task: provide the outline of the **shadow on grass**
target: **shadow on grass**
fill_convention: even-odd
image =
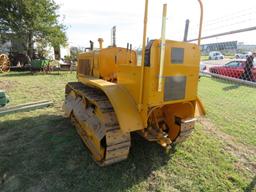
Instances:
[[[0,122],[0,191],[4,192],[11,191],[112,191],[122,191],[130,189],[131,187],[144,181],[150,176],[153,171],[159,169],[169,161],[171,155],[166,153],[159,145],[148,142],[138,136],[133,135],[132,140],[132,148],[128,159],[117,164],[102,168],[97,166],[91,158],[88,151],[84,146],[75,130],[69,121],[60,116],[49,116],[46,115],[18,120]]]
[[[224,91],[228,91],[240,88],[240,85],[229,85],[231,86],[224,87],[223,90]]]
[[[0,77],[17,77],[28,76],[43,75],[61,75],[61,73],[57,72],[43,73],[45,72],[33,72],[27,71],[29,72],[14,72],[2,74],[1,73]]]
[[[0,75],[0,77],[13,77],[26,76],[30,76],[33,74],[30,72],[11,72],[9,73],[5,73]]]
[[[254,192],[252,191],[256,190],[256,174],[252,181],[247,187],[244,191],[247,192]]]
[[[241,87],[255,88],[256,87],[248,84],[247,84],[236,82],[231,80],[223,79],[216,77],[212,77],[204,76],[204,77],[202,76],[201,78],[209,78],[214,81],[219,83],[228,85],[228,87],[223,89],[225,91],[231,90],[234,89]],[[250,83],[252,83],[251,81]],[[255,84],[256,86],[256,83]]]

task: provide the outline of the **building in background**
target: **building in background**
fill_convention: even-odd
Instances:
[[[235,41],[228,41],[230,42],[225,42],[215,43],[205,44],[201,45],[201,51],[203,55],[208,55],[210,52],[215,51],[219,51],[224,54],[227,55],[233,55],[237,53],[245,53],[251,51],[256,51],[256,45],[247,45],[241,42]]]
[[[226,42],[214,43],[201,45],[201,48],[202,54],[207,55],[211,52],[214,51],[219,51],[223,53],[226,53],[235,54],[238,48],[238,42],[236,41],[228,41],[230,42]]]
[[[53,57],[52,59],[58,60],[63,59],[65,59],[65,57],[69,57],[70,55],[70,47],[68,46],[64,47],[60,46],[61,47],[57,47],[53,48],[51,54]]]
[[[256,45],[247,45],[241,42],[239,42],[237,47],[238,51],[243,52],[247,52],[251,51],[252,52],[256,51]]]

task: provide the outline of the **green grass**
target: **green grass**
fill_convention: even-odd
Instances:
[[[201,56],[201,61],[208,61],[209,60],[209,56],[207,55],[205,56]],[[234,55],[228,56],[229,55],[225,55],[225,59],[233,59],[236,57]]]
[[[242,143],[251,145],[256,146],[256,88],[244,86],[239,86],[238,84],[234,84],[228,81],[216,79],[212,79],[205,77],[200,80],[199,87],[199,94],[202,99],[204,104],[206,107],[208,117],[214,122],[217,127],[226,133],[236,137]]]
[[[17,104],[44,99],[54,100],[54,106],[50,108],[4,116],[0,118],[0,179],[4,177],[4,183],[0,184],[0,191],[6,192],[21,191],[61,191],[65,192],[76,191],[116,191],[189,191],[251,191],[255,190],[256,177],[254,172],[240,164],[240,159],[231,152],[226,150],[227,144],[223,141],[206,131],[203,124],[197,124],[194,134],[188,141],[178,146],[170,152],[166,152],[157,144],[148,142],[136,135],[132,134],[132,147],[128,160],[105,168],[98,167],[93,161],[68,119],[63,118],[63,112],[61,108],[64,96],[64,87],[67,82],[76,80],[75,73],[62,73],[58,75],[45,75],[41,74],[33,75],[21,73],[12,73],[7,76],[0,75],[0,87],[4,87],[11,98],[11,104]],[[207,118],[213,122],[217,129],[233,136],[238,139],[237,143],[244,143],[249,146],[256,146],[253,137],[254,129],[246,126],[252,126],[254,121],[248,123],[244,119],[245,125],[242,129],[248,128],[248,133],[242,131],[232,123],[228,123],[221,116],[225,114],[234,115],[230,112],[223,112],[223,103],[226,99],[236,102],[244,98],[235,97],[230,100],[223,88],[229,86],[224,83],[205,78],[201,78],[199,90],[206,107],[208,114]],[[253,101],[252,89],[244,87],[228,90],[234,94],[240,89],[244,94],[252,97],[248,102]],[[252,105],[243,108],[243,103],[237,102],[238,108],[248,113],[255,109]],[[216,107],[218,102],[222,102],[222,107]],[[225,111],[233,109],[228,107]],[[238,118],[239,114],[233,116]]]
[[[209,56],[201,56],[201,61],[205,61],[209,60]]]

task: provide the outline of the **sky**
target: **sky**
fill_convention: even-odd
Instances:
[[[104,46],[109,46],[111,41],[111,28],[117,25],[117,45],[125,47],[128,42],[133,44],[133,47],[141,47],[142,41],[143,24],[144,16],[144,0],[131,0],[127,1],[119,0],[55,0],[56,3],[60,5],[59,13],[61,16],[61,21],[68,26],[67,33],[69,45],[72,46],[89,47],[89,40],[96,42],[99,37],[104,38]],[[166,33],[167,38],[173,40],[182,40],[184,32],[185,22],[186,18],[190,20],[189,39],[197,38],[200,11],[198,1],[196,0],[149,0],[148,37],[152,39],[160,38],[161,34],[162,7],[164,3],[168,4],[167,28]],[[215,34],[232,30],[256,26],[256,0],[250,0],[236,1],[232,0],[202,0],[204,5],[204,15],[203,36]],[[253,31],[244,33],[205,40],[201,43],[213,43],[236,40],[248,44],[256,44],[256,31]]]

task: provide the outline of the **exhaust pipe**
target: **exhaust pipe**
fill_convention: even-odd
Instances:
[[[188,36],[189,27],[190,21],[188,18],[186,21],[185,28],[184,37],[183,41],[186,42],[187,42]]]
[[[116,47],[116,26],[114,26],[111,31],[111,36],[112,46],[111,44],[112,47]]]
[[[94,47],[94,42],[90,40],[90,50],[93,51]]]

